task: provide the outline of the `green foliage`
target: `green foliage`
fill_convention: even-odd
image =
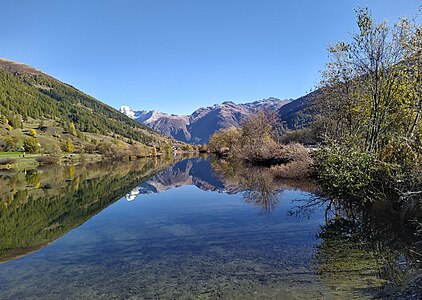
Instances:
[[[172,153],[172,148],[170,144],[165,144],[164,149],[164,153],[167,155],[171,155]]]
[[[46,76],[36,75],[27,75],[20,77],[16,77],[4,70],[0,70],[0,113],[2,116],[2,123],[5,124],[11,121],[16,123],[14,127],[20,127],[18,120],[12,121],[15,116],[21,116],[30,117],[37,120],[42,118],[59,120],[65,124],[69,124],[65,128],[74,136],[78,136],[78,131],[89,132],[106,135],[113,133],[144,143],[152,142],[152,131],[143,125],[125,116],[114,109],[83,93],[71,86]]]
[[[418,133],[421,129],[422,105],[421,75],[422,71],[422,28],[420,24],[404,19],[393,27],[388,26],[385,22],[379,23],[375,22],[367,9],[358,9],[357,14],[357,23],[359,32],[353,35],[353,39],[351,43],[340,42],[329,48],[330,54],[330,60],[323,74],[321,92],[315,100],[320,113],[316,118],[315,132],[326,141],[346,146],[350,144],[362,151],[370,151],[382,159],[379,154],[383,152],[383,148],[392,140],[405,137],[421,143]]]
[[[220,130],[214,133],[211,137],[208,145],[210,152],[215,153],[223,152],[222,151],[223,149],[234,150],[240,138],[241,131],[237,128],[232,127],[226,130]]]
[[[14,174],[3,180],[3,183],[7,189],[7,193],[0,193],[0,198],[2,206],[0,217],[0,262],[34,251],[42,247],[83,223],[123,196],[129,191],[152,176],[157,170],[149,161],[139,165],[130,164],[126,165],[90,165],[82,169],[53,167],[47,168],[41,173],[34,170],[27,170],[25,179],[19,178],[20,174]],[[52,187],[52,193],[40,193],[33,189],[27,189],[28,183],[37,189],[47,183]],[[92,170],[97,176],[87,176]],[[24,186],[15,186],[21,182]]]
[[[107,156],[112,155],[113,151],[113,147],[111,143],[105,142],[100,142],[97,146],[97,150],[99,153]]]
[[[30,129],[30,131],[29,132],[32,137],[35,137],[37,135],[37,131],[34,129]]]
[[[69,133],[70,133],[74,136],[77,136],[77,131],[73,122],[70,122],[69,125],[68,129]]]
[[[351,43],[340,42],[329,48],[331,58],[324,73],[320,94],[315,99],[319,112],[313,127],[315,133],[328,145],[334,145],[331,149],[323,150],[317,157],[316,171],[320,183],[326,192],[335,198],[359,201],[387,200],[406,211],[422,211],[422,142],[421,138],[422,98],[421,82],[422,66],[422,25],[405,18],[391,28],[386,22],[379,23],[375,22],[367,9],[358,9],[357,14],[357,24],[360,31],[354,35]]]
[[[8,135],[2,140],[4,141],[0,141],[0,149],[2,149],[4,151],[12,151],[16,150],[16,147],[17,139],[14,137]]]
[[[66,142],[65,148],[66,152],[72,152],[76,149],[75,148],[73,144],[71,139],[69,137]]]
[[[360,201],[372,201],[386,195],[380,194],[374,184],[377,180],[382,169],[382,167],[373,154],[366,152],[360,152],[359,150],[351,148],[346,149],[334,146],[321,151],[317,154],[315,167],[318,175],[318,181],[325,191],[330,195],[335,198]]]
[[[21,118],[18,116],[13,116],[8,122],[8,124],[14,128],[21,128],[21,129],[23,128],[23,124]]]
[[[9,123],[8,119],[3,115],[1,118],[1,121],[3,125],[8,125]]]
[[[280,138],[280,142],[284,144],[293,143],[300,143],[306,145],[316,145],[317,143],[317,138],[314,132],[311,128],[302,128],[304,129],[300,129],[288,131]]]
[[[40,148],[39,144],[35,138],[28,138],[24,140],[23,146],[25,151],[31,153],[36,153],[38,152]]]

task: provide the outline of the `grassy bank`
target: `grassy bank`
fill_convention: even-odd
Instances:
[[[20,152],[0,152],[0,169],[31,169],[44,164],[41,158],[49,157],[49,154],[24,154]],[[85,161],[95,162],[96,161],[100,161],[103,159],[101,155],[95,154],[82,155],[78,154],[67,154],[57,158],[57,164],[62,164],[66,165],[78,163]]]

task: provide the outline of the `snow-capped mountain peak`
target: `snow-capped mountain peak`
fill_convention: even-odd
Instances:
[[[120,112],[133,119],[139,122],[147,125],[163,117],[167,117],[170,115],[154,110],[149,110],[151,111],[144,110],[136,111],[131,108],[127,106],[121,106],[120,111]]]
[[[124,105],[120,107],[119,111],[127,116],[132,119],[135,119],[135,111],[129,107]]]
[[[158,131],[163,134],[174,138],[181,141],[196,144],[207,143],[212,134],[216,131],[223,128],[238,127],[241,122],[250,115],[255,113],[260,110],[277,112],[280,107],[290,102],[290,100],[282,100],[273,97],[266,99],[262,99],[254,102],[237,104],[232,101],[226,101],[222,103],[218,103],[211,106],[199,108],[190,115],[172,115],[153,110],[149,111],[136,111],[126,106],[122,106],[120,111],[135,120],[148,126],[153,129]]]

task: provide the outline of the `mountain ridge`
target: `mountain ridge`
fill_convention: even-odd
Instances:
[[[226,129],[232,127],[238,127],[242,121],[250,115],[256,113],[260,110],[273,111],[277,111],[292,100],[288,99],[280,100],[280,99],[272,97],[247,103],[241,103],[237,104],[232,101],[226,101],[209,106],[199,108],[189,115],[177,115],[164,113],[152,110],[148,111],[142,110],[136,111],[127,106],[121,106],[120,111],[135,120],[163,134],[174,138],[180,141],[195,144],[200,144],[207,143],[213,133],[221,129]]]

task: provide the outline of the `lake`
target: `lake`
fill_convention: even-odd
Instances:
[[[332,203],[320,195],[318,187],[309,182],[290,182],[273,179],[266,168],[248,168],[230,165],[226,162],[197,157],[174,162],[161,160],[142,160],[131,163],[87,165],[72,167],[43,168],[29,171],[3,171],[0,175],[0,189],[2,193],[0,252],[0,299],[302,299],[368,299],[413,267],[411,257],[405,250],[412,241],[405,230],[382,214],[369,217],[359,208]],[[388,232],[393,241],[384,241],[388,226],[394,226],[394,232]]]

